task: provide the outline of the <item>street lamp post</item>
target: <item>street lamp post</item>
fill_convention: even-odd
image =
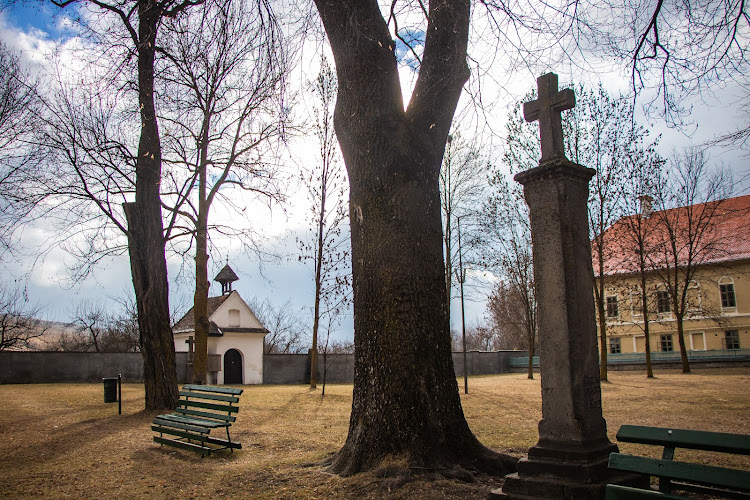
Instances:
[[[465,325],[464,302],[464,284],[466,277],[466,272],[462,264],[461,234],[460,229],[460,217],[457,217],[459,251],[459,269],[456,270],[456,275],[460,284],[461,302],[462,326],[463,361],[464,383],[465,394],[468,394],[467,360],[466,347],[466,332]]]

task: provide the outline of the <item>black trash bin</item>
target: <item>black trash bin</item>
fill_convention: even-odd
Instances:
[[[118,382],[118,378],[103,378],[104,394],[104,403],[113,403],[118,402],[118,393],[117,388]]]

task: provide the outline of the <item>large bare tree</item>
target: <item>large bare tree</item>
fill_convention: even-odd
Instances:
[[[480,444],[468,427],[461,406],[451,356],[442,243],[439,176],[446,141],[462,88],[469,75],[466,59],[470,16],[470,1],[432,0],[424,11],[427,27],[419,74],[408,106],[404,105],[393,39],[377,1],[315,0],[334,55],[339,87],[333,122],[349,176],[355,340],[354,394],[347,441],[332,460],[332,471],[350,475],[376,466],[387,456],[404,456],[411,466],[440,469],[457,464],[501,474],[515,468],[515,459],[494,453]]]
[[[164,229],[162,219],[160,190],[162,153],[156,110],[154,87],[159,28],[164,20],[178,15],[202,0],[134,0],[130,1],[65,0],[52,2],[62,8],[83,10],[76,18],[102,55],[102,61],[111,65],[104,70],[105,81],[117,88],[134,89],[135,105],[132,111],[136,123],[137,153],[133,155],[122,147],[122,137],[96,136],[117,108],[116,101],[107,101],[105,95],[90,91],[85,102],[76,102],[69,91],[57,105],[47,104],[48,119],[56,123],[53,135],[59,139],[56,150],[73,168],[67,185],[54,194],[63,194],[69,204],[76,199],[85,199],[93,202],[92,213],[104,214],[126,237],[138,313],[141,349],[144,360],[145,405],[147,409],[172,409],[177,399],[177,390],[174,345],[170,323]],[[90,149],[81,144],[74,125],[64,119],[65,114],[80,115],[79,104],[98,112],[83,118],[89,133],[85,138],[95,147]],[[89,175],[80,167],[108,167],[103,176]],[[37,189],[32,198],[36,200],[48,199],[54,188],[47,191]],[[42,186],[54,179],[53,175],[41,180]],[[107,237],[102,225],[98,227],[99,235]],[[50,208],[36,204],[45,212]]]
[[[247,202],[252,197],[259,197],[270,202],[283,200],[275,163],[275,144],[284,133],[283,84],[288,75],[287,48],[274,14],[267,3],[254,0],[210,0],[188,13],[165,24],[162,52],[169,63],[159,77],[165,103],[161,106],[160,119],[164,125],[165,161],[170,166],[164,200],[176,227],[170,238],[189,237],[188,249],[195,247],[195,290],[194,297],[195,353],[192,378],[194,383],[205,383],[207,373],[209,261],[210,228],[241,241],[253,243],[253,229],[241,230],[242,224],[219,228],[209,224],[209,215],[214,202],[218,201],[228,208],[239,208],[224,192],[233,188]],[[238,218],[246,219],[245,208],[234,211]]]
[[[735,241],[718,228],[727,215],[727,200],[731,195],[733,184],[731,173],[727,168],[710,168],[706,154],[702,150],[688,149],[673,158],[664,178],[655,187],[655,199],[658,209],[653,216],[656,226],[656,242],[648,257],[669,300],[669,313],[674,317],[680,350],[683,373],[690,373],[690,367],[684,335],[684,321],[695,306],[689,299],[689,292],[698,270],[703,264],[726,255]]]

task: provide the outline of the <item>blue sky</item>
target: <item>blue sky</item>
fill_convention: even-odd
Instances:
[[[4,10],[3,13],[10,24],[24,31],[29,31],[33,29],[46,33],[50,38],[58,38],[66,35],[65,30],[60,30],[60,19],[63,12],[67,14],[73,11],[74,6],[72,6],[62,9],[54,5],[47,1],[43,2],[23,3],[16,3],[12,8]]]

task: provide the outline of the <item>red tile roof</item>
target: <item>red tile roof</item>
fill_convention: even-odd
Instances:
[[[177,333],[195,330],[193,308],[191,307],[189,311],[173,326],[173,332]],[[231,294],[226,294],[221,296],[208,298],[208,317],[210,318],[213,314],[224,302]]]
[[[651,216],[642,220],[646,248],[663,248],[668,241],[668,227],[677,228],[677,245],[680,265],[684,265],[687,261],[688,256],[692,253],[694,264],[711,264],[746,259],[750,259],[750,195],[654,212]],[[622,218],[605,231],[605,254],[604,275],[628,274],[638,271],[637,245],[632,227],[637,224],[640,213]],[[651,262],[651,269],[661,267],[665,259],[664,252],[652,251],[647,254]],[[597,251],[592,242],[592,254],[595,274],[598,274]],[[691,228],[693,233],[701,236],[690,238]],[[695,222],[708,220],[710,213],[710,222]],[[689,224],[691,216],[694,223]]]

